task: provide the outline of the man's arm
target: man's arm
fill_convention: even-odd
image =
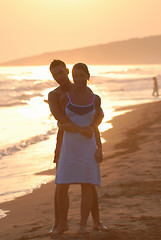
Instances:
[[[93,133],[93,128],[91,127],[81,127],[72,122],[73,121],[68,120],[68,122],[62,123],[64,124],[60,123],[58,125],[61,129],[72,132],[78,132],[88,138],[91,138]],[[62,95],[60,99],[60,102],[61,110],[64,114],[65,116],[65,111],[66,105],[69,100],[67,96],[68,95]]]
[[[88,138],[92,137],[92,129],[87,129],[81,128],[75,124],[67,118],[64,111],[66,103],[68,100],[66,95],[61,95],[60,93],[56,91],[53,91],[48,94],[48,101],[51,113],[52,113],[55,118],[58,122],[58,127],[64,130],[72,132],[80,132],[80,133]]]
[[[66,130],[71,131],[75,132],[77,128],[77,126],[72,123],[66,116],[64,112],[62,111],[61,100],[62,96],[59,92],[55,90],[55,91],[50,92],[48,95],[48,101],[50,110],[55,119],[56,119],[58,123],[58,127],[62,129],[62,130]],[[66,126],[66,129],[64,128],[62,126]]]
[[[53,91],[49,93],[48,96],[48,101],[50,110],[55,119],[62,124],[65,123],[69,123],[70,121],[62,112],[60,107],[60,103],[59,103],[61,95],[57,92],[55,91]]]

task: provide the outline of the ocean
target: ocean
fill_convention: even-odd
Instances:
[[[42,175],[37,173],[54,168],[53,159],[54,151],[56,140],[57,124],[55,120],[51,115],[48,105],[44,100],[46,100],[49,92],[57,86],[50,73],[49,66],[27,66],[25,67],[0,67],[0,174],[0,202],[8,201],[31,192],[35,189],[48,182],[53,180],[53,176],[47,175]],[[114,66],[92,66],[88,65],[91,76],[88,86],[102,98],[102,106],[105,116],[99,128],[101,133],[113,127],[109,121],[118,114],[124,114],[124,111],[115,111],[116,108],[126,106],[161,100],[160,97],[152,97],[153,85],[152,77],[156,76],[159,84],[161,87],[161,65],[146,65]],[[0,218],[5,216],[5,212],[0,209]],[[71,71],[72,66],[68,65],[70,72],[69,76],[72,81]]]

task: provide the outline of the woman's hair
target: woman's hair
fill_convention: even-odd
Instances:
[[[73,66],[72,71],[72,75],[73,73],[73,72],[75,69],[79,69],[84,71],[88,76],[88,80],[90,77],[90,75],[87,65],[83,63],[77,63]]]

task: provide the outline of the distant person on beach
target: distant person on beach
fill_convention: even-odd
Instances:
[[[157,98],[159,95],[159,91],[158,93],[159,89],[157,79],[156,77],[153,77],[153,91],[152,95],[153,97],[156,93]]]
[[[78,132],[87,137],[91,136],[92,132],[91,127],[81,128],[77,125],[70,121],[69,118],[64,115],[60,110],[60,100],[63,94],[64,94],[73,90],[74,86],[70,81],[68,77],[69,70],[66,67],[65,63],[59,60],[54,60],[49,67],[53,77],[60,86],[49,93],[48,100],[49,105],[52,113],[56,119],[64,128],[68,128],[69,131]],[[94,230],[107,230],[107,227],[103,225],[103,224],[100,220],[99,216],[98,201],[97,192],[94,186],[92,187],[93,195],[93,203],[91,211],[93,219],[94,225]],[[64,226],[61,225],[59,216],[57,203],[58,193],[58,188],[56,185],[55,196],[55,222],[52,228],[52,234],[58,234],[62,232],[67,230],[67,224],[63,222]],[[95,130],[97,141],[97,145],[98,147],[96,155],[98,161],[102,162],[102,148],[100,140],[100,136],[97,127],[100,123],[102,119],[103,115],[101,108],[100,107],[98,115],[93,122],[93,126]],[[55,156],[54,161],[57,165],[58,162],[64,131],[59,128],[57,136],[57,142],[55,152]],[[69,202],[67,193],[68,193],[68,185],[66,189],[67,204],[66,209],[65,215],[65,219],[67,219],[68,206]],[[87,88],[91,95],[92,93],[91,89]]]

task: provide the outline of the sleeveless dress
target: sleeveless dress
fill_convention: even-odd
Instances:
[[[96,162],[95,155],[97,149],[96,145],[95,134],[89,139],[77,132],[73,133],[66,131],[64,131],[63,139],[60,153],[56,175],[55,183],[58,184],[86,183],[90,183],[94,185],[101,185],[100,168],[98,163]],[[67,117],[74,123],[81,127],[90,126],[88,125],[92,124],[95,112],[95,107],[94,102],[95,94],[91,103],[88,105],[84,105],[82,106],[73,104],[70,97],[68,93],[67,93],[69,100],[66,106],[65,112]]]

